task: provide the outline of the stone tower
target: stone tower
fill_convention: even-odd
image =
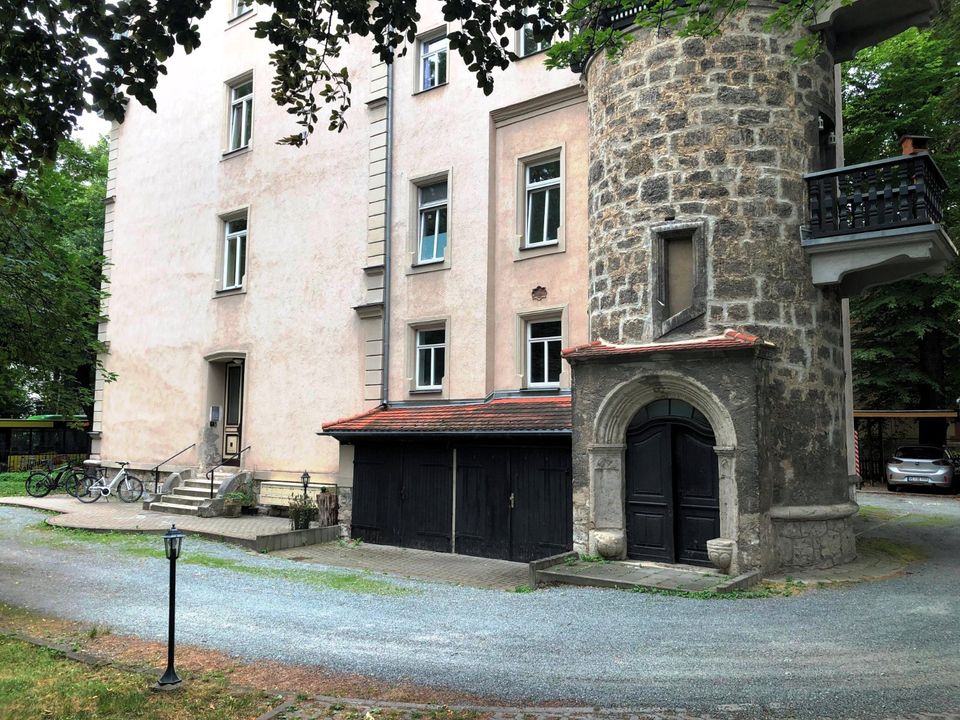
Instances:
[[[803,174],[824,168],[824,129],[834,126],[834,61],[827,51],[811,62],[798,62],[791,54],[791,38],[763,29],[770,9],[752,7],[727,24],[720,38],[680,38],[641,29],[618,62],[598,54],[583,68],[590,109],[589,237],[591,345],[567,351],[574,373],[575,543],[607,557],[641,556],[652,540],[640,536],[661,531],[680,545],[691,535],[717,534],[734,542],[733,571],[838,564],[856,556],[850,518],[856,511],[846,464],[841,299],[837,289],[814,287],[800,240],[805,204]],[[706,512],[674,490],[675,508],[660,512],[642,478],[657,472],[647,452],[626,437],[644,408],[699,418],[716,458],[715,529]],[[693,453],[674,444],[662,457],[676,467]],[[661,400],[677,400],[668,412]]]

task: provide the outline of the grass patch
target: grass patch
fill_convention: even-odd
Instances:
[[[919,562],[926,559],[926,554],[922,547],[915,545],[894,541],[884,538],[859,538],[858,543],[858,549],[882,553],[892,557],[903,563]]]
[[[25,482],[30,473],[28,472],[10,472],[6,473],[0,473],[0,497],[17,496],[23,496],[27,495],[25,488]]]
[[[367,574],[328,570],[317,570],[305,568],[278,568],[257,566],[235,558],[222,557],[201,552],[192,552],[188,549],[179,559],[179,563],[235,572],[257,577],[290,581],[321,589],[386,596],[402,596],[420,594],[420,590],[401,586],[377,579]],[[41,523],[30,527],[34,532],[29,542],[55,548],[66,548],[79,543],[109,544],[125,555],[141,558],[165,559],[164,551],[159,536],[111,532],[100,533],[88,530],[56,527]]]
[[[0,716],[5,720],[34,720],[38,718],[55,718],[59,720],[228,720],[245,720],[264,714],[276,701],[261,691],[237,690],[210,674],[187,679],[178,691],[171,693],[152,693],[148,688],[157,681],[155,677],[106,667],[93,667],[66,659],[59,652],[0,636]]]
[[[940,527],[951,526],[960,523],[960,518],[940,515],[928,515],[912,514],[904,519],[904,523],[913,527]]]
[[[858,515],[862,519],[875,522],[882,522],[891,520],[903,514],[886,508],[865,505],[861,505]]]
[[[764,581],[754,588],[721,593],[714,590],[691,591],[673,590],[641,586],[635,586],[629,591],[638,593],[701,600],[730,600],[761,599],[794,596],[807,589],[804,583],[788,579],[784,582]]]

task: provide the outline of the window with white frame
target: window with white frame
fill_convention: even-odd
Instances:
[[[426,264],[444,261],[447,240],[448,210],[448,180],[442,181],[418,187],[418,231],[417,264]]]
[[[253,9],[253,0],[233,0],[233,17],[235,18],[245,14]]]
[[[527,386],[531,388],[559,387],[561,371],[562,325],[560,318],[538,320],[531,320],[526,323],[526,366]]]
[[[440,36],[421,40],[420,45],[420,90],[427,90],[445,84],[447,80],[448,50],[448,40],[446,36]]]
[[[561,164],[559,156],[545,160],[540,160],[527,164],[525,168],[525,193],[526,197],[525,218],[525,246],[532,247],[557,243],[559,238],[559,229],[561,222]]]
[[[249,146],[252,133],[253,82],[251,78],[230,86],[229,150],[233,151]]]
[[[520,55],[524,57],[543,51],[549,48],[551,43],[545,40],[539,40],[535,37],[533,25],[528,24],[523,26],[520,32]]]
[[[444,327],[437,328],[426,328],[416,330],[416,356],[415,360],[416,390],[441,390],[445,371],[446,332]]]
[[[221,290],[236,289],[242,287],[245,274],[245,259],[247,240],[247,215],[245,214],[224,221],[223,262],[221,281]]]

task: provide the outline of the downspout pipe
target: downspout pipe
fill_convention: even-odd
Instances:
[[[387,66],[386,142],[385,173],[385,214],[384,247],[383,326],[382,334],[381,405],[387,405],[389,401],[390,335],[391,326],[390,319],[391,264],[392,214],[392,196],[393,178],[392,167],[393,103],[394,65],[391,61]]]

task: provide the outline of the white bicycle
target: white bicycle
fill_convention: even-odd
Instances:
[[[102,469],[97,476],[86,475],[80,480],[81,486],[76,488],[76,496],[81,502],[92,503],[102,497],[107,497],[115,493],[124,502],[131,503],[139,500],[143,492],[143,481],[125,471],[126,462],[122,462],[116,475],[108,483]]]

